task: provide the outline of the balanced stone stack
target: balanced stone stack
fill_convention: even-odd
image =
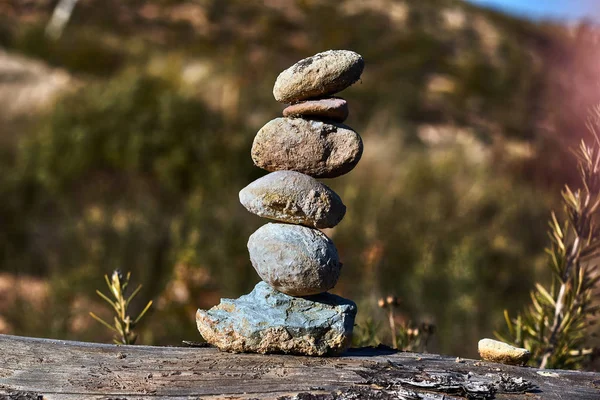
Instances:
[[[252,148],[252,158],[255,165],[272,173],[253,182],[240,192],[240,201],[251,213],[280,222],[265,224],[249,237],[248,248],[252,264],[262,280],[251,293],[236,299],[222,299],[220,304],[207,311],[198,310],[196,318],[199,331],[208,342],[225,351],[269,353],[278,352],[308,355],[333,355],[344,351],[350,343],[357,308],[354,302],[326,292],[335,286],[342,267],[335,244],[319,229],[334,227],[343,219],[346,209],[336,192],[314,178],[333,178],[350,172],[361,158],[363,147],[361,137],[348,126],[342,124],[348,115],[347,101],[332,95],[350,86],[360,78],[364,65],[362,57],[353,51],[331,50],[302,60],[281,73],[276,81],[273,92],[276,101],[292,104],[283,110],[283,117],[268,122],[256,135]]]

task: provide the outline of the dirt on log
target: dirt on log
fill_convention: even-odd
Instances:
[[[600,374],[588,372],[549,370],[510,366],[479,361],[446,357],[437,355],[396,352],[386,348],[368,348],[351,350],[341,357],[318,358],[281,355],[232,354],[220,352],[212,348],[177,347],[121,346],[0,335],[0,399],[152,399],[156,398],[179,399],[289,399],[312,400],[357,399],[545,399],[600,399]]]

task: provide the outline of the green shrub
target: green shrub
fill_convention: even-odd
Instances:
[[[49,39],[45,34],[45,26],[41,24],[26,26],[13,35],[13,39],[9,42],[11,48],[28,56],[41,59],[54,66],[62,67],[76,73],[82,73],[100,76],[110,76],[122,68],[127,57],[123,50],[109,45],[103,40],[103,36],[92,30],[79,29],[74,32],[68,31],[57,40]]]

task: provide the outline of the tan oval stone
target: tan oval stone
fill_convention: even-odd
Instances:
[[[291,170],[303,173],[318,178],[333,178],[347,173],[353,169],[362,156],[363,146],[360,136],[348,126],[338,123],[307,120],[299,118],[277,118],[267,123],[257,134],[254,140],[251,154],[255,165],[268,171]]]
[[[478,346],[478,350],[481,357],[485,360],[500,363],[514,365],[523,365],[529,360],[531,353],[526,349],[513,346],[500,341],[485,338],[479,341]]]
[[[304,59],[298,62],[282,72],[277,78],[274,86],[273,93],[276,100],[283,103],[291,103],[311,98],[328,96],[343,90],[358,80],[364,68],[364,60],[359,54],[348,50],[329,50]]]
[[[307,175],[292,171],[276,171],[256,180],[240,191],[239,195],[240,201],[248,211],[262,217],[295,224],[299,224],[321,229],[335,227],[344,216],[346,209],[339,196],[330,188]]]

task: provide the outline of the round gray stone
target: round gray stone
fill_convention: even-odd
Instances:
[[[304,117],[322,119],[329,119],[337,122],[341,122],[345,121],[349,114],[349,109],[346,99],[332,97],[321,99],[304,101],[290,105],[283,110],[283,117]]]
[[[261,227],[250,236],[248,243],[248,248],[251,262],[261,279],[280,292],[293,296],[305,296],[325,292],[334,287],[339,277],[342,265],[339,260],[337,251],[332,241],[319,230],[297,225],[270,223]]]
[[[247,210],[262,217],[295,224],[299,224],[319,228],[330,228],[336,226],[343,218],[346,208],[339,196],[330,188],[307,175],[292,171],[277,171],[269,174],[253,182],[239,192],[240,201]]]
[[[291,170],[303,173],[318,178],[333,178],[347,173],[354,168],[361,158],[363,150],[363,144],[360,136],[348,126],[339,123],[308,120],[300,118],[276,118],[260,129],[254,140],[251,153],[255,165],[268,171]]]
[[[361,55],[352,51],[344,50],[329,50],[304,59],[298,62],[282,72],[277,78],[274,86],[273,93],[276,100],[283,103],[291,103],[311,98],[328,96],[343,90],[357,81],[360,77],[364,68],[364,61]]]
[[[237,299],[222,299],[220,304],[209,310],[198,310],[196,316],[197,327],[205,340],[223,351],[237,352],[274,353],[286,353],[313,356],[334,355],[340,354],[350,345],[355,317],[357,312],[356,304],[351,301],[335,295],[327,293],[302,298],[289,296],[276,291],[264,282],[259,282],[252,292]]]

